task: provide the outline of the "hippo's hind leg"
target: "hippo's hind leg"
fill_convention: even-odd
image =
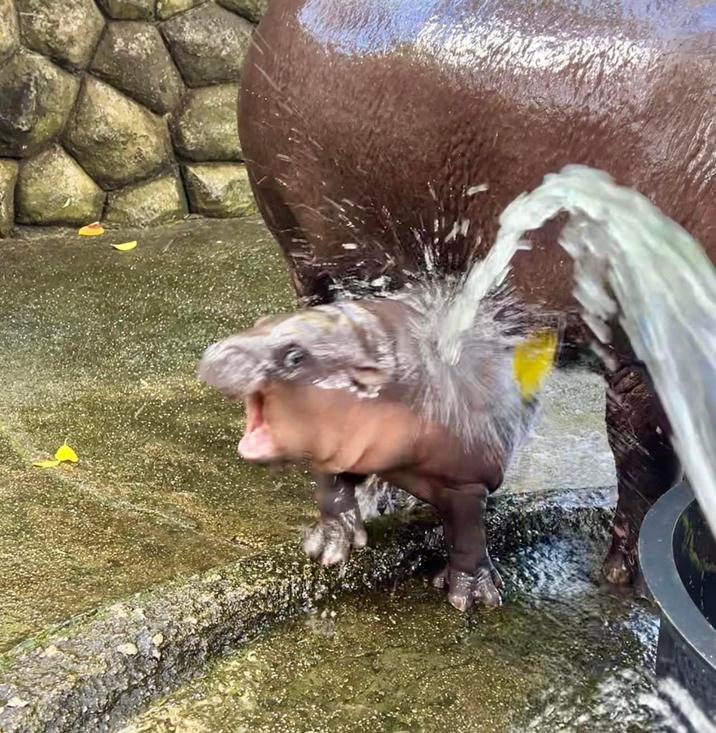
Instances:
[[[611,546],[603,566],[603,572],[608,581],[621,585],[629,584],[636,578],[638,537],[642,520],[652,504],[679,479],[681,469],[670,439],[670,429],[668,419],[644,369],[637,365],[627,365],[607,376],[606,424],[609,441],[615,460],[618,489],[618,503],[613,525]]]
[[[432,580],[435,586],[441,588],[447,587],[449,601],[457,610],[465,611],[475,603],[494,608],[502,603],[499,591],[504,585],[488,554],[485,524],[485,518],[488,490],[484,485],[477,484],[443,489],[434,503],[442,518],[449,557],[447,567]]]
[[[356,486],[364,480],[365,476],[347,473],[335,474],[315,474],[314,478],[318,486],[317,497],[321,520],[309,530],[304,540],[304,548],[309,557],[320,560],[323,565],[331,565],[346,561],[352,549],[365,546],[367,539],[355,493]]]

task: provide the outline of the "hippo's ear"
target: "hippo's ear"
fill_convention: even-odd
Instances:
[[[352,381],[359,387],[367,389],[381,386],[387,383],[389,379],[389,375],[387,371],[373,365],[358,366],[350,367],[349,372]]]

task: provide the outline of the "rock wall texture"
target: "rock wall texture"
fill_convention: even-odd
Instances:
[[[236,113],[241,67],[254,29],[269,0],[0,0],[0,238],[10,236],[17,225],[83,225],[96,219],[127,226],[149,226],[196,214],[212,217],[242,216],[255,210],[239,143]]]

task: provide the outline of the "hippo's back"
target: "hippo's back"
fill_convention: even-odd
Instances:
[[[677,0],[647,3],[642,0],[543,0],[537,3],[477,0],[272,0],[247,60],[242,85],[240,129],[252,183],[264,217],[285,251],[299,293],[324,298],[328,280],[400,283],[407,272],[435,268],[441,271],[464,269],[473,252],[481,256],[494,239],[499,214],[516,195],[539,184],[544,174],[574,162],[606,170],[620,183],[636,187],[716,255],[716,3]],[[557,307],[568,302],[567,262],[557,247],[538,249],[522,284],[535,296]]]

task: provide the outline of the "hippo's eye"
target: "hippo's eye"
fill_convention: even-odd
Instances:
[[[303,349],[297,347],[293,347],[286,352],[283,358],[283,364],[286,369],[294,369],[299,366],[307,354]]]

